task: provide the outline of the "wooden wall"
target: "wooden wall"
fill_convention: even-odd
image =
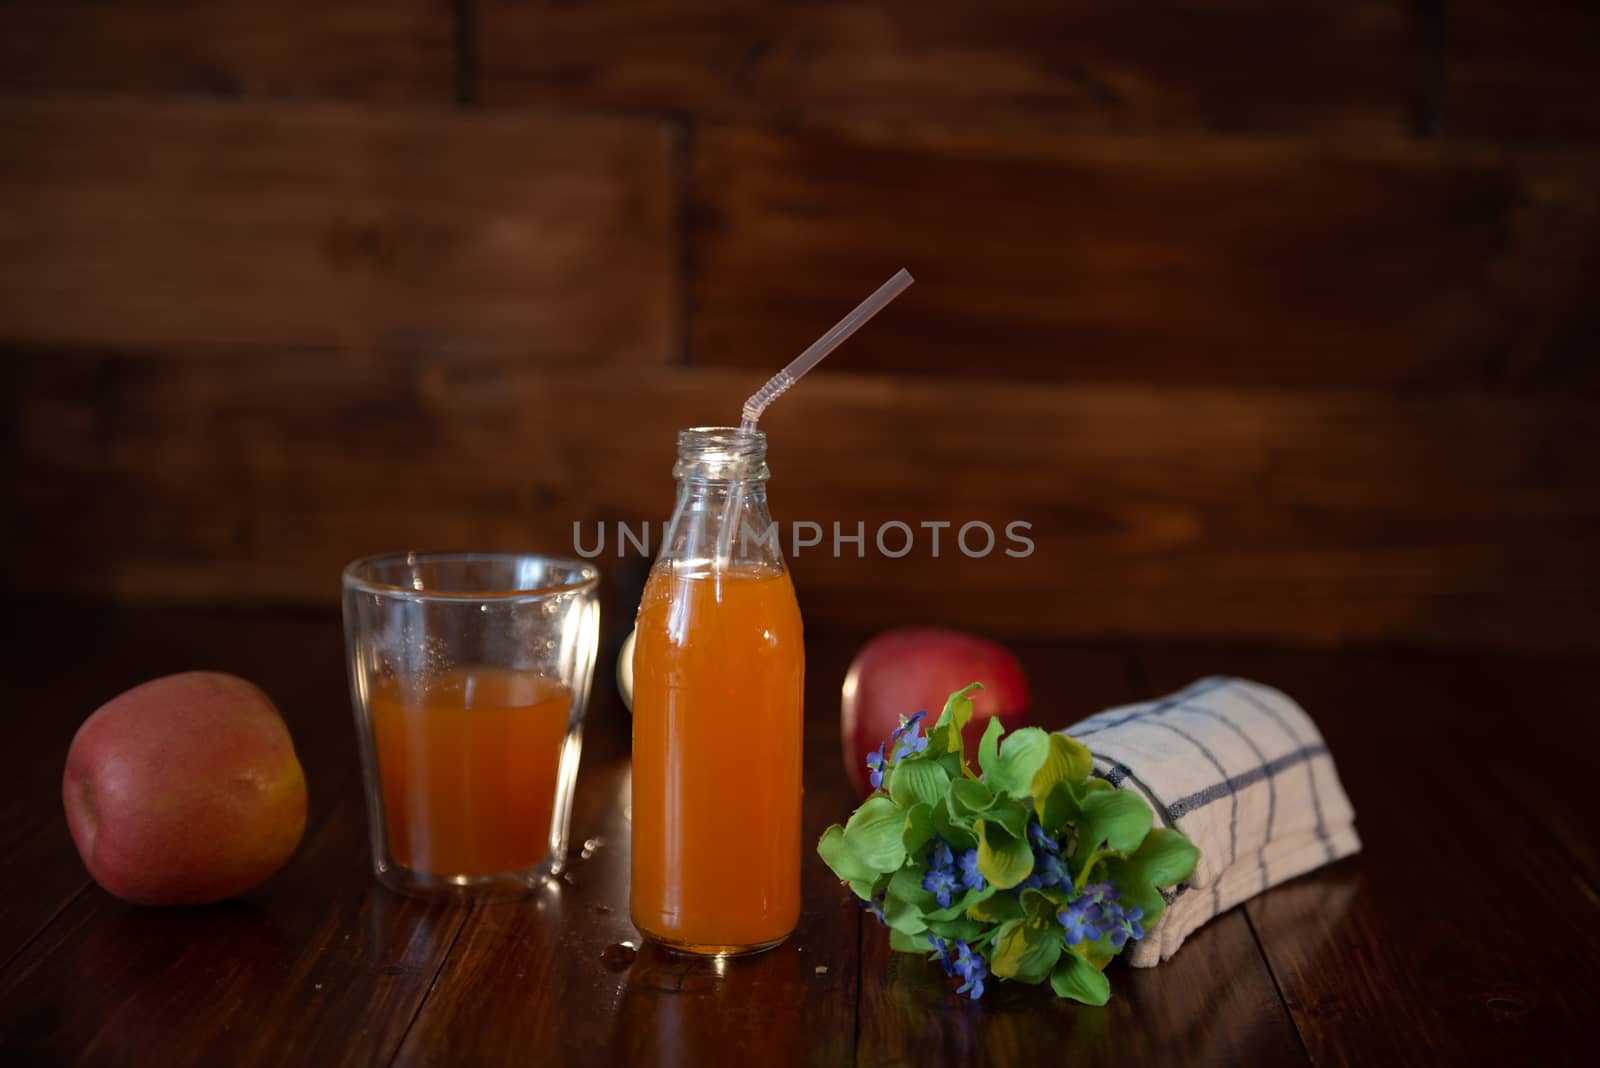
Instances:
[[[1028,520],[1037,549],[1027,560],[917,551],[903,560],[803,553],[793,561],[809,620],[955,623],[989,631],[1577,647],[1600,646],[1600,8],[1551,0],[1322,0],[1121,5],[1082,0],[784,3],[756,0],[373,0],[369,2],[20,0],[0,6],[0,276],[6,587],[151,599],[332,603],[342,561],[383,548],[449,545],[572,549],[572,523],[665,517],[674,429],[732,419],[744,394],[902,264],[919,283],[769,416],[777,515],[823,523]],[[640,564],[612,559],[606,568],[624,595]]]

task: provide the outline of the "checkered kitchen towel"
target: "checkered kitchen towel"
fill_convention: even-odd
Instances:
[[[1188,934],[1216,915],[1281,882],[1360,850],[1352,810],[1324,741],[1307,714],[1282,692],[1245,679],[1205,678],[1162,700],[1101,711],[1064,731],[1090,748],[1098,773],[1119,788],[1137,791],[1153,806],[1158,824],[1177,828],[1200,847],[1201,855],[1194,875],[1172,893],[1162,919],[1128,954],[1133,966],[1150,967],[1174,955]]]

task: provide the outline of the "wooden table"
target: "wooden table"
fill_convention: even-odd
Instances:
[[[813,856],[804,865],[804,910],[797,934],[778,950],[720,968],[646,951],[629,967],[608,967],[602,951],[637,936],[628,921],[628,724],[604,668],[588,727],[573,828],[579,848],[564,886],[521,903],[465,908],[430,906],[381,891],[371,879],[337,620],[327,615],[26,605],[12,612],[28,624],[4,646],[8,743],[1,750],[5,892],[0,898],[0,1055],[18,1061],[174,1064],[824,1064],[1052,1064],[1081,1059],[1136,1062],[1576,1061],[1600,1003],[1600,853],[1591,824],[1600,739],[1594,679],[1578,660],[1403,652],[1043,644],[1018,648],[1035,687],[1039,723],[1062,726],[1101,707],[1170,690],[1203,673],[1236,672],[1279,685],[1300,699],[1323,728],[1358,812],[1365,853],[1271,891],[1202,928],[1172,961],[1152,971],[1113,966],[1113,1001],[1100,1010],[1059,1003],[1047,990],[996,983],[977,1005],[954,995],[936,967],[888,952],[885,936]],[[80,720],[104,699],[149,676],[198,666],[233,671],[262,683],[288,717],[312,789],[307,836],[289,868],[245,899],[203,908],[155,909],[126,906],[90,884],[67,835],[58,794],[63,755]],[[852,807],[838,752],[837,699],[845,664],[862,635],[813,632],[809,637],[806,833],[810,841]]]

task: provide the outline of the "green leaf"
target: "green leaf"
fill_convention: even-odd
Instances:
[[[1139,873],[1136,867],[1131,868],[1125,858],[1109,858],[1106,863],[1106,877],[1120,892],[1119,904],[1125,909],[1138,908],[1142,911],[1141,924],[1147,932],[1152,931],[1165,911],[1166,903],[1157,887]],[[1082,951],[1093,961],[1099,956],[1112,957],[1123,951],[1111,943],[1109,931],[1098,940],[1085,945]]]
[[[985,767],[985,780],[994,789],[1022,799],[1031,795],[1033,781],[1049,754],[1050,748],[1049,734],[1037,727],[1026,727],[1011,733],[1000,747],[994,770]]]
[[[817,846],[818,853],[840,880],[852,883],[853,891],[856,883],[870,884],[876,880],[880,873],[860,857],[847,841],[844,828],[836,824],[826,829]]]
[[[1010,921],[998,929],[990,956],[990,968],[996,976],[1031,983],[1041,982],[1050,974],[1063,950],[1060,928],[1052,928],[1023,921]]]
[[[1137,848],[1151,828],[1153,816],[1148,804],[1132,791],[1107,790],[1091,793],[1081,802],[1082,812],[1076,824],[1078,839],[1072,860],[1074,874],[1079,873],[1102,843],[1119,852],[1131,852]]]
[[[951,779],[941,765],[935,760],[920,756],[899,763],[892,769],[889,782],[889,792],[892,800],[903,808],[909,809],[918,804],[932,805],[943,802]]]
[[[1016,959],[1026,948],[1023,942],[1023,934],[1026,924],[1024,920],[1017,919],[1004,922],[996,931],[989,956],[989,967],[996,977],[1008,978],[1015,974],[1014,969]]]
[[[1108,859],[1106,866],[1107,877],[1121,893],[1124,908],[1136,906],[1143,910],[1142,924],[1148,932],[1159,920],[1166,906],[1158,888],[1172,886],[1191,876],[1199,855],[1199,849],[1178,831],[1162,828],[1151,831],[1137,851],[1128,857]]]
[[[973,704],[970,698],[970,694],[984,690],[982,683],[975,682],[949,695],[935,726],[954,725],[958,730],[964,727],[971,720],[973,713]]]
[[[982,818],[992,823],[998,823],[1014,836],[1020,838],[1025,837],[1031,809],[1026,800],[1016,799],[1003,793],[997,795],[987,810],[981,814]]]
[[[1106,1004],[1110,996],[1109,984],[1102,972],[1082,956],[1074,952],[1066,952],[1061,955],[1050,977],[1052,987],[1057,995],[1089,1005],[1100,1006]]]
[[[879,794],[869,798],[852,815],[844,827],[844,841],[859,859],[876,873],[889,873],[899,868],[907,855],[901,837],[905,826],[905,813],[888,797]]]
[[[1044,796],[1040,816],[1041,823],[1053,834],[1061,831],[1064,825],[1070,823],[1075,825],[1082,817],[1086,800],[1097,793],[1113,791],[1113,787],[1103,779],[1091,778],[1076,784],[1063,780],[1056,782]]]
[[[957,940],[972,942],[985,932],[989,924],[967,918],[957,918],[943,921],[930,920],[928,924],[929,932],[948,941]]]
[[[911,934],[921,933],[927,929],[927,924],[921,912],[913,905],[890,894],[885,899],[883,906],[884,920],[891,930]]]
[[[951,816],[958,821],[970,821],[990,808],[994,802],[994,795],[991,789],[981,781],[969,779],[962,779],[954,782],[949,789],[947,804]]]
[[[978,752],[978,763],[986,781],[994,786],[995,780],[995,770],[999,765],[998,750],[999,740],[1004,732],[1004,727],[998,717],[990,717],[979,743]]]
[[[952,817],[947,804],[940,804],[931,809],[931,818],[936,831],[954,849],[964,850],[976,847],[978,838],[971,828],[970,820],[957,821]]]
[[[1002,923],[1009,920],[1020,919],[1024,914],[1023,907],[1017,895],[1009,893],[999,893],[973,905],[968,910],[968,915],[975,920],[991,923]]]
[[[957,754],[958,765],[964,758],[962,731],[973,715],[973,706],[969,694],[984,689],[980,683],[975,683],[950,695],[933,729],[929,733],[930,744],[928,751],[936,755],[947,753]]]
[[[1059,826],[1059,822],[1052,824],[1045,820],[1045,803],[1054,786],[1064,782],[1075,786],[1085,781],[1093,770],[1092,757],[1084,745],[1066,735],[1057,733],[1049,735],[1049,750],[1046,758],[1033,780],[1030,791],[1040,818],[1048,826]]]
[[[956,919],[968,913],[969,909],[995,895],[999,889],[991,884],[986,884],[983,888],[967,891],[952,900],[951,906],[943,909],[934,909],[930,906],[931,911],[926,912],[925,918],[931,921],[940,921]]]
[[[892,930],[897,930],[910,934],[916,934],[926,929],[925,912],[935,905],[933,896],[921,888],[921,872],[911,868],[902,868],[890,878],[885,896],[883,909],[885,921]]]
[[[917,804],[907,809],[905,824],[902,833],[902,843],[908,856],[913,855],[925,845],[937,831],[932,816],[932,807],[927,804]]]
[[[1121,895],[1119,903],[1125,908],[1138,907],[1143,911],[1141,923],[1147,932],[1159,921],[1166,907],[1166,902],[1157,888],[1147,881],[1140,884],[1124,885],[1128,880],[1119,881],[1113,871],[1108,876]],[[1108,952],[1117,953],[1116,947],[1109,947]]]
[[[871,901],[875,895],[874,884],[870,882],[851,880],[848,885],[853,894],[863,901]]]
[[[1158,828],[1150,831],[1138,848],[1128,859],[1139,869],[1141,877],[1159,887],[1171,887],[1191,876],[1199,859],[1199,850],[1183,833],[1167,828]]]
[[[1033,852],[1025,837],[1014,836],[998,824],[980,820],[973,825],[978,837],[978,867],[987,882],[998,889],[1010,889],[1026,879],[1033,869]]]
[[[889,942],[892,950],[903,953],[928,953],[933,947],[928,943],[926,934],[913,934],[891,929]]]
[[[1072,784],[1058,780],[1042,797],[1036,794],[1034,800],[1041,824],[1053,836],[1060,834],[1065,825],[1076,821],[1081,814],[1077,793]]]
[[[887,897],[894,898],[910,903],[920,911],[927,911],[935,908],[935,900],[932,894],[921,887],[924,870],[921,866],[906,866],[898,870],[890,877],[887,888]]]
[[[1042,924],[1052,924],[1056,922],[1056,913],[1068,903],[1066,895],[1057,892],[1030,888],[1020,892],[1019,903],[1024,913],[1031,922]]]

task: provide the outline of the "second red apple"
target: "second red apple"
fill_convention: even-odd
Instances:
[[[857,654],[847,673],[842,692],[841,725],[845,765],[852,785],[862,797],[871,792],[865,759],[898,725],[901,717],[926,709],[930,728],[950,694],[976,681],[985,687],[973,695],[974,715],[963,734],[966,751],[972,760],[988,717],[998,716],[1008,732],[1027,724],[1030,694],[1019,663],[1008,650],[992,641],[955,631],[935,628],[910,628],[884,632],[870,640]]]

